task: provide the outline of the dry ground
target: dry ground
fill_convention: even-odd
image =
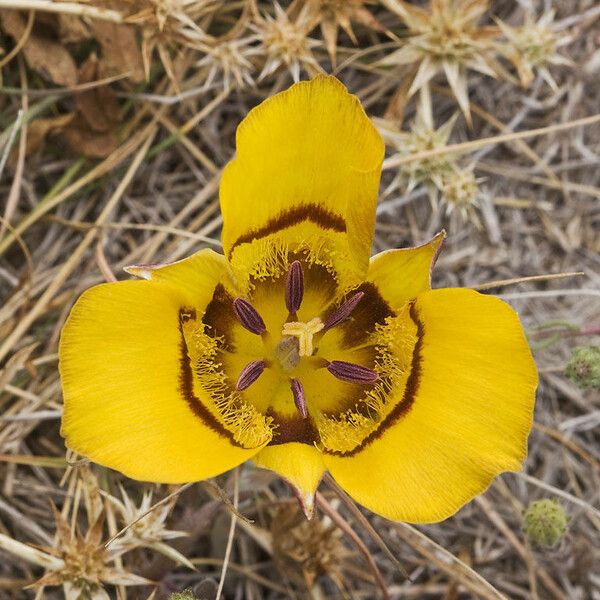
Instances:
[[[193,587],[198,597],[214,598],[223,569],[225,598],[377,598],[385,593],[394,598],[529,598],[600,599],[599,394],[579,386],[564,375],[575,346],[598,345],[600,320],[600,122],[571,123],[600,113],[600,9],[594,0],[555,1],[556,14],[549,27],[555,38],[570,37],[556,52],[572,62],[548,66],[552,81],[545,79],[542,62],[520,77],[508,53],[483,45],[476,51],[500,68],[496,78],[469,69],[466,73],[473,126],[468,125],[463,91],[450,88],[442,72],[428,82],[435,128],[457,114],[448,144],[489,140],[461,148],[462,153],[409,156],[427,147],[397,131],[409,132],[423,94],[407,95],[419,58],[400,67],[382,63],[414,33],[388,3],[349,2],[336,8],[339,16],[349,9],[357,44],[340,29],[335,71],[327,51],[334,26],[318,12],[301,37],[317,41],[278,52],[291,60],[258,78],[267,63],[265,34],[252,39],[253,3],[193,2],[114,2],[57,3],[36,12],[1,9],[0,193],[0,598],[61,598],[61,587],[22,589],[61,566],[65,551],[90,560],[83,572],[134,586],[105,586],[110,597],[148,598],[154,589],[126,572],[158,582],[155,598]],[[486,286],[518,309],[532,343],[541,378],[529,456],[523,473],[502,475],[485,494],[443,523],[416,527],[393,523],[354,508],[325,480],[316,519],[305,522],[284,482],[249,465],[209,483],[192,485],[114,542],[105,555],[96,548],[137,516],[145,493],[146,508],[177,489],[140,484],[97,466],[66,457],[59,429],[62,402],[57,370],[57,340],[68,311],[79,294],[94,283],[123,277],[125,264],[174,261],[204,246],[219,248],[220,220],[217,193],[220,170],[233,155],[235,127],[254,104],[288,86],[297,70],[302,79],[319,70],[334,72],[362,101],[389,141],[373,251],[422,243],[444,227],[449,237],[434,275],[434,286],[477,286],[515,278],[576,272],[580,275]],[[532,546],[522,532],[522,511],[539,498],[557,498],[570,517],[568,531],[553,549]],[[536,22],[553,2],[494,2],[488,10],[483,1],[462,3],[484,7],[480,22],[495,27],[491,14],[515,27],[530,9]],[[106,597],[102,591],[55,573],[46,583],[64,583],[68,598]],[[180,15],[186,11],[199,30],[213,35],[198,42],[196,29],[186,30]],[[310,21],[296,0],[289,19]],[[32,551],[36,546],[60,547],[61,557]],[[232,497],[241,513],[231,537]],[[274,14],[272,2],[259,1],[259,14]],[[1,2],[0,6],[27,9],[34,2]],[[186,531],[189,536],[171,540],[165,530]],[[109,552],[117,547],[128,551],[117,559]],[[434,179],[440,167],[449,179]],[[124,495],[134,504],[118,507]],[[117,23],[129,15],[134,25]],[[436,3],[448,12],[452,3]],[[526,136],[509,135],[541,129]]]

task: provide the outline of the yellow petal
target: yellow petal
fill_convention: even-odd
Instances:
[[[209,249],[203,249],[193,255],[173,263],[154,265],[133,265],[125,268],[126,272],[137,277],[163,285],[172,287],[181,298],[183,302],[200,307],[205,307],[212,298],[215,286],[219,283],[223,284],[229,289],[233,289],[234,285],[229,272],[228,264],[224,256]]]
[[[411,315],[417,324],[418,338],[405,391],[395,400],[397,408],[387,415],[376,431],[350,452],[324,455],[325,464],[339,484],[356,500],[375,512],[394,520],[414,522],[435,522],[451,515],[472,498],[486,489],[496,475],[507,470],[518,470],[527,453],[527,439],[531,426],[537,380],[536,368],[516,313],[506,304],[498,299],[462,289],[445,289],[426,292],[418,296],[411,310]]]
[[[259,466],[274,471],[286,479],[292,486],[301,503],[302,507],[308,518],[312,517],[315,493],[325,470],[322,454],[315,447],[302,443],[292,442],[278,445],[267,446],[257,455],[253,458],[253,462]]]
[[[185,261],[159,269],[145,269],[150,281],[127,281],[100,285],[86,291],[75,305],[63,330],[59,349],[60,367],[65,406],[62,427],[67,446],[101,464],[118,470],[135,479],[171,483],[199,480],[224,472],[251,457],[261,448],[244,448],[211,411],[194,382],[181,326],[181,318],[200,318],[217,284],[226,276],[222,257],[210,251],[204,251]]]
[[[444,230],[435,236],[431,241],[418,247],[388,250],[375,255],[370,262],[367,281],[372,282],[392,309],[397,309],[421,293],[430,289],[430,276],[436,259],[446,235]]]
[[[370,251],[381,165],[384,153],[383,142],[356,98],[334,77],[319,76],[312,80],[299,83],[269,99],[251,111],[237,130],[237,156],[225,169],[221,183],[220,196],[224,222],[222,238],[224,250],[237,274],[263,260],[300,247],[324,255],[316,258],[332,260],[338,268],[354,271],[359,276],[366,272]]]

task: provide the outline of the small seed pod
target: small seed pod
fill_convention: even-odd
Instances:
[[[186,591],[173,593],[169,596],[169,600],[198,600],[191,590],[184,590]]]
[[[566,376],[583,389],[593,389],[600,390],[600,347],[594,346],[583,346],[575,349],[571,358],[567,365],[565,372]]]
[[[534,545],[547,548],[554,548],[562,538],[566,531],[570,518],[560,503],[553,499],[542,499],[531,503],[523,514],[523,529],[529,541]]]

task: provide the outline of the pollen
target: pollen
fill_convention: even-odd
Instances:
[[[318,316],[307,322],[288,322],[283,325],[282,336],[292,336],[298,339],[300,357],[312,356],[314,350],[313,337],[324,328],[324,323]]]

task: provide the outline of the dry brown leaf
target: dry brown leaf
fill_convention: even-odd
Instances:
[[[120,109],[113,91],[107,84],[78,94],[75,101],[77,110],[93,130],[99,132],[106,132],[113,129],[120,121]],[[99,78],[100,64],[96,55],[92,53],[79,69],[79,83],[83,84],[92,82]]]
[[[75,117],[64,132],[67,142],[74,151],[92,158],[104,158],[118,147],[118,141],[114,131],[120,122],[120,109],[113,91],[107,84],[77,94],[75,101],[77,111]],[[91,83],[98,78],[100,67],[100,62],[96,55],[92,53],[79,69],[79,84]]]
[[[82,116],[78,115],[74,120],[71,127],[67,128],[64,133],[66,139],[69,145],[75,152],[91,158],[104,158],[113,152],[118,146],[118,142],[115,134],[111,131],[102,133],[92,130]]]
[[[91,39],[92,35],[88,25],[78,16],[60,13],[58,15],[58,28],[60,40],[64,43],[79,43]]]
[[[105,158],[119,146],[115,131],[120,122],[120,109],[113,91],[107,84],[75,94],[75,112],[47,118],[36,119],[29,124],[26,157],[38,151],[50,134],[62,133],[71,149],[75,152],[91,158]],[[98,79],[99,61],[94,53],[83,63],[78,72],[78,84],[90,83]]]
[[[75,63],[66,49],[49,36],[42,33],[41,29],[35,26],[23,48],[23,52],[30,67],[44,77],[61,86],[70,87],[77,83],[77,71]],[[26,19],[22,14],[14,10],[0,10],[0,23],[4,31],[18,42],[26,31]]]
[[[70,113],[52,117],[36,119],[28,124],[27,135],[27,139],[26,156],[30,156],[39,150],[49,136],[61,132],[72,120],[75,113]],[[11,155],[10,161],[16,160],[16,148]]]
[[[99,73],[101,77],[106,77],[125,73],[129,73],[130,78],[135,82],[142,82],[145,78],[144,68],[141,50],[137,41],[135,27],[128,25],[111,23],[107,21],[94,20],[91,24],[92,31],[101,48],[100,68]]]

